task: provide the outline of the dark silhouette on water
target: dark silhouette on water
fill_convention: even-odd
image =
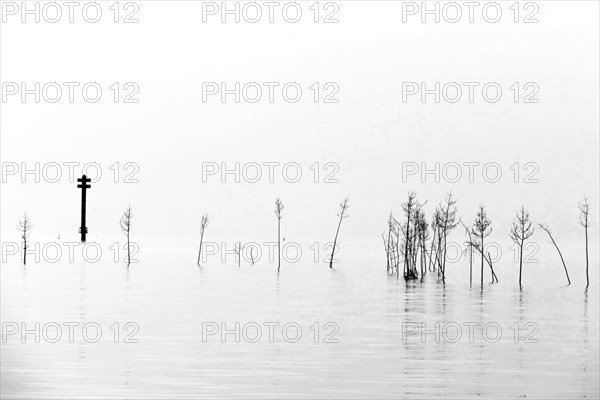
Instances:
[[[197,265],[200,266],[202,248],[203,238],[206,226],[207,226],[209,222],[208,215],[206,214],[202,216],[201,223],[201,236],[200,241],[198,258]]]
[[[388,223],[388,231],[387,240],[383,233],[382,236],[384,243],[384,248],[386,252],[387,268],[387,274],[393,274],[396,267],[396,271],[399,263],[399,253],[398,244],[399,232],[397,228],[397,222],[393,216],[394,215],[390,212]]]
[[[128,206],[124,212],[120,220],[120,227],[122,231],[126,236],[127,240],[127,265],[129,268],[130,262],[130,234],[132,223],[132,215],[131,206]]]
[[[23,242],[23,264],[26,265],[26,260],[27,250],[29,246],[27,240],[30,234],[33,225],[25,212],[18,223],[17,228],[21,233],[21,238]]]
[[[87,178],[85,174],[81,177],[76,180],[80,183],[76,187],[82,189],[81,196],[81,224],[79,230],[80,235],[81,233],[81,242],[86,242],[86,234],[88,233],[88,229],[86,226],[86,189],[92,188],[90,187],[92,186],[88,183],[92,181]]]
[[[243,248],[246,246],[242,245],[241,241],[238,241],[238,242],[234,244],[234,251],[237,259],[238,267],[241,267],[241,261]]]
[[[440,210],[435,212],[437,217],[436,226],[439,227],[440,233],[439,238],[441,254],[439,269],[437,269],[441,272],[442,282],[445,282],[445,274],[447,246],[447,239],[448,233],[457,227],[459,223],[456,219],[457,208],[456,207],[456,201],[453,196],[451,191],[447,196],[444,204],[440,204],[438,210]]]
[[[341,225],[343,219],[348,217],[347,210],[349,207],[348,201],[349,199],[347,196],[340,204],[340,210],[338,213],[339,221],[336,233],[333,244],[333,247],[330,259],[329,266],[331,268],[332,268],[333,260],[336,248],[337,240]]]
[[[401,205],[406,219],[404,224],[395,219],[392,213],[389,214],[387,240],[385,235],[382,235],[387,262],[387,271],[391,274],[395,273],[397,278],[399,278],[400,263],[402,262],[403,268],[403,276],[406,280],[419,279],[419,274],[418,265],[422,276],[426,275],[427,265],[427,249],[426,242],[430,239],[429,227],[422,209],[425,204],[418,201],[414,192],[409,192],[408,197],[406,202]],[[435,235],[435,227],[432,226]]]
[[[405,279],[415,279],[418,277],[415,269],[411,268],[409,251],[409,247],[412,242],[411,237],[412,237],[410,228],[411,226],[410,222],[413,219],[414,209],[417,203],[416,198],[416,194],[413,192],[409,192],[407,201],[401,205],[405,213],[406,221],[405,229],[403,230],[404,234],[404,251],[403,255],[404,259],[403,275]]]
[[[418,279],[419,275],[417,268],[417,261],[418,253],[421,252],[421,258],[426,256],[421,250],[423,248],[417,240],[424,237],[419,232],[420,229],[427,229],[427,225],[422,208],[424,204],[419,203],[414,192],[410,192],[406,202],[402,204],[402,208],[405,214],[406,222],[404,226],[399,226],[398,230],[402,232],[404,243],[402,256],[404,260],[403,267],[403,277],[406,279]],[[399,269],[397,266],[397,273],[399,276]]]
[[[280,228],[282,216],[282,211],[284,207],[284,206],[280,199],[278,198],[277,198],[275,203],[276,207],[275,212],[278,222],[278,273],[280,272],[281,260],[281,244],[280,246],[281,241]]]
[[[480,205],[479,210],[473,224],[472,232],[478,242],[472,243],[476,246],[474,247],[479,250],[481,254],[481,286],[483,289],[483,279],[484,259],[486,259],[484,252],[484,239],[491,234],[492,230],[491,225],[491,220],[488,218],[483,205]]]
[[[589,214],[589,202],[587,197],[584,197],[584,200],[579,204],[580,214],[580,218],[579,222],[582,227],[584,227],[585,231],[586,267],[586,291],[588,290],[589,284],[589,272],[588,249],[588,236],[589,220],[588,222]]]
[[[519,259],[519,286],[522,287],[522,276],[523,254],[523,248],[525,240],[529,239],[534,233],[534,229],[530,220],[529,213],[524,208],[524,206],[522,206],[520,211],[516,214],[516,221],[514,221],[511,229],[510,236],[511,240],[519,247],[520,258]]]
[[[418,279],[418,260],[421,268],[421,282],[427,271],[436,271],[443,284],[445,280],[445,272],[447,241],[448,233],[461,223],[468,237],[465,243],[466,247],[461,254],[469,254],[469,277],[470,287],[473,283],[473,251],[478,252],[481,256],[481,287],[483,292],[483,281],[484,263],[489,266],[492,277],[491,284],[500,282],[495,273],[491,255],[485,248],[485,240],[492,232],[491,222],[483,205],[479,206],[476,218],[471,226],[467,226],[462,220],[456,217],[456,202],[451,193],[436,208],[430,225],[432,236],[430,241],[429,228],[422,209],[426,203],[420,203],[414,192],[409,192],[407,201],[402,204],[405,218],[404,223],[400,222],[390,212],[387,224],[388,232],[381,235],[386,255],[386,269],[388,274],[394,274],[398,277],[401,264],[403,264],[403,275],[406,280]],[[533,235],[534,229],[528,212],[522,206],[517,215],[510,232],[510,238],[520,248],[519,271],[519,286],[522,290],[523,249],[526,240]],[[586,293],[589,287],[588,230],[589,226],[589,201],[586,196],[579,204],[580,216],[579,224],[585,228],[586,252]],[[560,256],[569,285],[571,284],[570,277],[563,256],[554,239],[549,227],[545,224],[537,225],[547,233]],[[430,249],[426,247],[430,242]]]
[[[553,237],[550,229],[547,225],[543,224],[539,223],[541,224],[538,224],[538,227],[547,233],[556,249],[558,252],[562,262],[566,275],[568,281],[568,285],[572,284],[571,283],[567,269],[564,259],[561,252],[556,243]]]

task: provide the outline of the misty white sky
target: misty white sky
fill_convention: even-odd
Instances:
[[[592,237],[597,239],[599,172],[598,113],[599,3],[590,1],[539,1],[538,24],[513,23],[507,2],[501,2],[506,13],[498,24],[487,23],[477,13],[475,23],[421,23],[416,16],[402,24],[402,2],[339,2],[338,24],[314,24],[309,13],[297,24],[284,23],[280,16],[275,23],[220,23],[217,16],[202,23],[202,3],[189,1],[139,1],[138,24],[113,24],[107,2],[101,2],[106,13],[100,23],[22,23],[14,16],[1,26],[1,82],[98,82],[104,90],[102,100],[90,105],[79,96],[74,103],[21,102],[16,95],[1,104],[1,158],[3,163],[96,162],[102,166],[103,177],[92,185],[88,198],[89,241],[99,236],[121,238],[117,221],[128,203],[134,208],[135,235],[196,240],[201,214],[210,214],[212,239],[270,240],[275,236],[274,200],[279,196],[284,203],[284,237],[322,241],[333,239],[338,203],[348,194],[351,200],[350,217],[342,228],[345,239],[368,240],[378,247],[390,209],[399,213],[407,192],[416,189],[419,199],[428,201],[428,214],[450,189],[457,195],[459,214],[467,221],[474,219],[478,203],[486,204],[499,236],[507,236],[514,211],[524,203],[535,221],[546,221],[571,239],[579,237],[577,202],[586,194],[592,202]],[[38,240],[53,240],[57,234],[77,240],[80,192],[68,180],[66,166],[59,183],[35,182],[29,175],[26,183],[11,175],[1,187],[2,240],[16,240],[15,225],[24,209],[33,219]],[[279,93],[275,103],[220,102],[217,96],[202,103],[202,82],[297,82],[304,89],[302,100],[293,104],[283,101]],[[402,103],[402,82],[497,82],[504,91],[499,103],[486,103],[477,90],[475,103],[420,102],[417,97]],[[215,176],[202,184],[202,162],[300,163],[303,175],[298,184],[282,180],[281,168],[276,169],[275,182],[222,183]],[[420,181],[417,175],[402,181],[402,163],[498,162],[504,174],[498,183],[485,182],[478,167],[473,184],[465,176],[459,183]],[[336,82],[338,104],[314,104],[309,87],[315,82]],[[114,82],[136,82],[138,104],[113,103],[109,88]],[[534,81],[539,87],[537,104],[513,103],[510,85]],[[111,164],[137,163],[139,183],[113,183]],[[514,183],[511,167],[516,162],[538,164],[537,183]],[[314,183],[311,164],[320,163],[323,180],[325,162],[338,164],[337,183]],[[301,2],[304,12],[313,3]]]

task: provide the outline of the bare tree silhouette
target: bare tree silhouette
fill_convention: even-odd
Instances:
[[[405,232],[404,255],[404,264],[403,273],[405,278],[407,278],[409,274],[409,268],[410,264],[409,257],[410,234],[410,223],[414,210],[416,199],[416,194],[413,192],[409,192],[407,202],[402,204],[402,207],[405,213],[406,221]]]
[[[417,267],[417,260],[419,256],[423,259],[426,255],[420,242],[429,236],[420,230],[426,230],[428,226],[425,220],[425,214],[421,211],[425,203],[421,204],[417,199],[415,192],[409,192],[407,201],[402,204],[402,209],[407,222],[403,225],[397,222],[398,227],[397,230],[399,235],[403,235],[404,244],[402,254],[404,261],[404,266],[403,271],[404,279],[416,279],[420,276]],[[399,276],[399,269],[397,266],[396,271]],[[400,259],[400,253],[397,258]],[[400,238],[398,237],[398,244]]]
[[[580,215],[579,223],[585,230],[586,255],[586,291],[588,290],[589,284],[589,272],[588,249],[588,239],[589,217],[589,202],[586,196],[583,201],[579,203]]]
[[[283,204],[279,198],[277,198],[275,202],[276,207],[275,212],[278,222],[278,273],[280,272],[281,262],[281,241],[280,228],[282,216],[282,212],[284,208]]]
[[[239,268],[241,265],[241,261],[243,248],[246,246],[242,245],[241,241],[239,241],[235,244],[234,245],[234,251],[237,258],[238,266]]]
[[[26,265],[26,260],[27,250],[29,246],[27,240],[31,232],[33,225],[25,212],[20,219],[17,228],[21,233],[21,237],[23,245],[23,264]]]
[[[120,222],[120,227],[122,232],[126,235],[127,241],[127,266],[129,267],[131,261],[130,254],[130,233],[132,224],[132,220],[133,216],[130,204],[126,209],[121,217]]]
[[[539,223],[538,227],[547,233],[556,249],[557,250],[562,262],[566,275],[568,281],[568,285],[572,284],[571,283],[566,265],[563,257],[561,252],[556,243],[553,237],[550,229],[548,225]]]
[[[480,204],[479,210],[473,224],[472,231],[473,235],[478,239],[477,245],[480,246],[481,260],[481,287],[483,287],[483,275],[484,259],[486,258],[484,254],[484,239],[490,235],[492,231],[491,224],[491,220],[487,216],[484,206]],[[479,247],[475,247],[476,249]]]
[[[349,204],[348,203],[349,199],[347,196],[340,204],[340,210],[338,213],[339,221],[334,240],[333,245],[332,253],[330,259],[329,267],[332,268],[333,260],[335,252],[338,236],[340,230],[341,224],[343,219],[348,217],[347,210],[349,208]]]
[[[520,258],[519,256],[519,286],[522,287],[522,275],[523,253],[523,247],[525,240],[529,239],[533,234],[535,229],[533,228],[529,213],[524,209],[523,205],[520,210],[516,216],[516,221],[514,221],[511,229],[510,236],[511,240],[519,247]]]
[[[387,264],[387,272],[393,274],[395,269],[398,274],[399,256],[399,250],[398,246],[400,233],[399,230],[399,224],[394,217],[392,213],[390,213],[388,221],[388,230],[387,241],[383,233],[382,236],[384,243],[384,247],[386,252]]]
[[[425,213],[420,209],[416,214],[416,231],[417,249],[420,253],[420,258],[421,280],[422,282],[427,271],[427,253],[426,244],[430,237],[429,230],[429,225],[426,220]],[[416,251],[415,253],[415,260],[416,258]]]
[[[390,273],[390,269],[392,268],[392,258],[391,260],[392,255],[391,253],[392,249],[391,245],[392,233],[394,224],[394,220],[391,211],[389,216],[388,223],[388,231],[387,240],[386,242],[386,238],[383,233],[382,236],[386,253],[387,268],[387,272]]]
[[[204,233],[207,226],[209,222],[208,215],[209,214],[204,214],[201,219],[201,228],[200,226],[201,231],[201,235],[199,247],[199,251],[197,265],[200,266],[203,240]]]
[[[441,266],[442,281],[445,282],[445,273],[447,245],[447,237],[449,232],[457,227],[459,223],[456,219],[457,208],[456,207],[456,201],[453,196],[451,191],[447,196],[444,204],[440,204],[437,224],[441,230],[441,234],[440,238],[442,254],[441,255]]]

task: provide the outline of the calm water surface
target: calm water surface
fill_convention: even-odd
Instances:
[[[279,276],[271,265],[197,267],[178,256],[157,255],[128,269],[117,264],[3,264],[1,271],[1,309],[3,322],[26,322],[28,328],[53,322],[64,326],[58,343],[37,342],[31,333],[23,344],[19,335],[8,336],[1,351],[3,398],[96,398],[100,397],[157,398],[235,397],[270,398],[421,398],[442,397],[465,398],[599,398],[599,347],[597,274],[587,296],[580,282],[565,288],[559,265],[530,267],[526,277],[530,283],[519,292],[514,268],[497,266],[501,284],[491,285],[469,287],[468,271],[453,269],[444,286],[430,273],[422,284],[386,276],[384,265],[359,261],[347,262],[332,271],[323,265],[284,265]],[[203,339],[203,324],[212,322],[234,331],[237,321],[249,340],[256,338],[255,324],[262,326],[262,337],[255,343],[227,334],[223,344],[219,333]],[[75,329],[74,342],[70,344],[65,322],[96,323],[102,328],[102,336],[96,344],[85,341],[79,328]],[[133,337],[139,343],[124,343],[127,322],[134,322],[140,329]],[[422,321],[431,333],[422,338],[419,333],[403,337],[403,329],[416,329]],[[296,338],[296,328],[290,328],[284,338],[281,325],[292,322],[303,331],[296,344],[287,341]],[[268,322],[280,323],[273,330],[273,344],[269,337]],[[435,340],[435,322],[446,334]],[[115,321],[120,324],[118,343],[114,342]],[[515,322],[523,329],[515,344]],[[542,278],[544,269],[551,268],[553,278]],[[476,324],[470,341],[468,323]],[[485,337],[480,326],[491,323]],[[462,328],[462,336],[456,339],[457,325]],[[47,330],[48,339],[55,337],[55,330]],[[89,339],[95,337],[95,329],[89,330]],[[532,342],[523,342],[530,333]]]

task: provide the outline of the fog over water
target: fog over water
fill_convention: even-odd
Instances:
[[[3,12],[0,30],[0,81],[1,234],[0,303],[2,326],[0,396],[13,399],[52,398],[599,398],[599,97],[600,3],[589,1],[519,2],[516,16],[513,2],[498,2],[502,18],[493,24],[481,17],[481,7],[469,23],[466,8],[458,23],[422,21],[419,14],[406,15],[408,2],[376,1],[298,2],[303,17],[295,24],[280,18],[252,23],[205,13],[219,1],[121,1],[116,23],[113,2],[98,2],[103,11],[101,21],[21,22],[20,15]],[[457,219],[471,226],[483,205],[494,229],[485,244],[499,281],[493,284],[487,264],[480,285],[481,259],[474,254],[471,283],[465,231],[461,224],[449,233],[445,282],[430,267],[422,281],[387,272],[385,243],[390,212],[403,224],[403,204],[414,190],[429,224],[437,207],[451,191],[457,201]],[[517,212],[523,205],[537,230],[524,245],[523,288],[519,288],[519,248],[508,238]],[[93,180],[87,194],[87,244],[80,243],[81,193],[76,181],[84,173]],[[127,243],[118,223],[129,204],[132,208],[132,265],[125,263]],[[577,203],[589,198],[589,287],[586,292],[586,243]],[[15,226],[25,211],[33,223],[26,266],[22,261],[22,233]],[[64,89],[60,101],[48,102],[48,92],[24,94],[12,91],[55,83]],[[348,195],[350,207],[341,224],[333,268],[327,267],[338,222],[339,203]],[[282,266],[277,273],[278,221],[274,212],[276,198],[284,203],[281,225]],[[572,284],[568,284],[559,255],[538,223],[548,224],[563,255]],[[100,101],[86,102],[80,89],[90,82],[103,88]],[[208,215],[201,262],[197,265],[202,215]],[[303,91],[298,102],[286,101],[288,84]],[[76,100],[69,102],[64,82],[77,82]],[[237,87],[249,89],[222,96],[211,91]],[[133,9],[138,23],[121,22]],[[275,100],[269,102],[268,85],[276,85]],[[488,101],[493,88],[500,88],[498,101]],[[263,91],[260,101],[252,101],[257,86]],[[322,23],[334,14],[337,23]]]

